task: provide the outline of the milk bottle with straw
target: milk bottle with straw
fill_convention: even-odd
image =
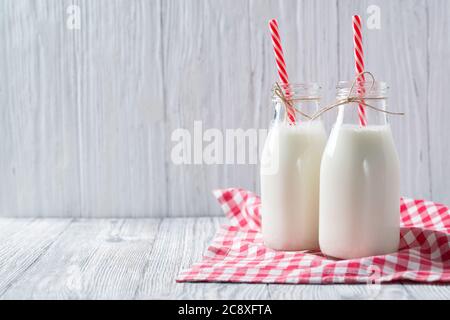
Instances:
[[[365,107],[365,115],[369,124],[364,126],[355,123],[357,113],[355,107],[347,104],[339,106],[338,116],[324,151],[321,166],[320,191],[320,248],[324,254],[339,258],[353,258],[391,253],[397,250],[399,242],[400,205],[399,182],[399,161],[386,114]],[[364,101],[381,109],[385,109],[388,88],[385,82],[370,83],[366,81],[360,84],[365,89]],[[361,96],[357,92],[350,93],[351,83],[343,81],[338,84],[337,100]]]
[[[275,107],[275,117],[273,121],[262,152],[260,173],[261,185],[261,198],[262,232],[265,245],[276,250],[295,250],[318,249],[319,190],[320,168],[320,163],[326,140],[326,134],[322,122],[318,120],[312,120],[297,114],[295,123],[290,122],[287,118],[283,101],[275,93],[273,100]],[[314,83],[292,84],[282,87],[289,88],[291,98],[296,108],[312,114],[317,111],[318,103],[319,86]]]
[[[356,76],[355,81],[340,81],[337,86],[337,101],[341,101],[336,121],[332,130],[322,157],[320,184],[320,221],[319,238],[321,251],[326,255],[346,259],[385,254],[397,251],[399,242],[400,206],[399,181],[399,162],[386,112],[388,89],[387,83],[375,81],[371,73],[362,73],[364,66],[362,57],[361,25],[359,17],[354,16],[354,32]]]
[[[326,141],[325,130],[320,120],[311,121],[307,115],[317,112],[318,107],[319,93],[320,87],[314,83],[290,84],[288,80],[276,20],[271,20],[270,25],[280,79],[280,83],[274,89],[273,103],[275,107],[275,115],[262,152],[260,173],[261,185],[261,198],[262,232],[265,245],[276,250],[295,250],[318,249],[318,229],[320,161]]]

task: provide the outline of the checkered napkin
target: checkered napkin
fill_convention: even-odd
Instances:
[[[322,283],[366,283],[405,280],[420,282],[450,282],[450,213],[446,206],[428,201],[401,198],[401,235],[399,251],[392,254],[347,260],[342,260],[326,257],[319,251],[280,252],[268,248],[263,245],[261,232],[260,201],[258,196],[246,190],[232,188],[213,191],[231,224],[221,226],[207,250],[201,262],[195,264],[189,269],[183,270],[176,280],[180,282],[198,281],[209,282],[285,283]]]

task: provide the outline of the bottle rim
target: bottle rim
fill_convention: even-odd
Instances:
[[[320,100],[320,94],[322,87],[316,82],[302,82],[298,83],[290,83],[284,84],[278,83],[273,85],[272,91],[274,100],[279,97],[275,94],[275,90],[278,84],[284,92],[289,91],[292,99],[303,99]]]
[[[389,88],[388,84],[384,81],[372,81],[368,80],[355,82],[354,84],[354,80],[351,81],[347,80],[342,80],[337,83],[336,88],[338,97],[348,97],[350,93],[352,97],[366,97],[387,98],[388,94]],[[350,91],[353,85],[352,93]]]

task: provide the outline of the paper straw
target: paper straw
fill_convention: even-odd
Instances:
[[[359,15],[355,15],[352,17],[353,33],[354,50],[355,66],[355,70],[357,75],[364,72],[364,58],[362,40],[361,23],[361,19]],[[361,126],[367,126],[367,119],[364,105],[359,104],[358,109],[359,122]],[[361,75],[358,80],[359,83],[366,81],[364,75]],[[360,86],[358,92],[364,94],[364,88]]]
[[[279,79],[286,92],[286,97],[290,98],[292,95],[291,91],[289,87],[289,81],[282,47],[279,33],[278,24],[276,19],[269,20],[269,25],[275,56]],[[287,106],[286,111],[287,111],[289,123],[295,124],[296,120],[295,115],[295,109],[291,106]]]

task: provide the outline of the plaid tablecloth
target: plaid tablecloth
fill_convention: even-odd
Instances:
[[[318,251],[281,252],[264,247],[260,230],[261,222],[259,197],[253,193],[243,189],[231,188],[213,192],[229,220],[229,224],[221,226],[205,253],[202,261],[194,264],[190,269],[182,270],[177,279],[178,282],[236,282],[259,283],[310,283],[308,284],[389,282],[400,280],[406,280],[418,282],[450,282],[450,215],[447,206],[429,201],[401,198],[401,216],[400,250],[392,254],[347,260],[339,260],[326,257]]]

